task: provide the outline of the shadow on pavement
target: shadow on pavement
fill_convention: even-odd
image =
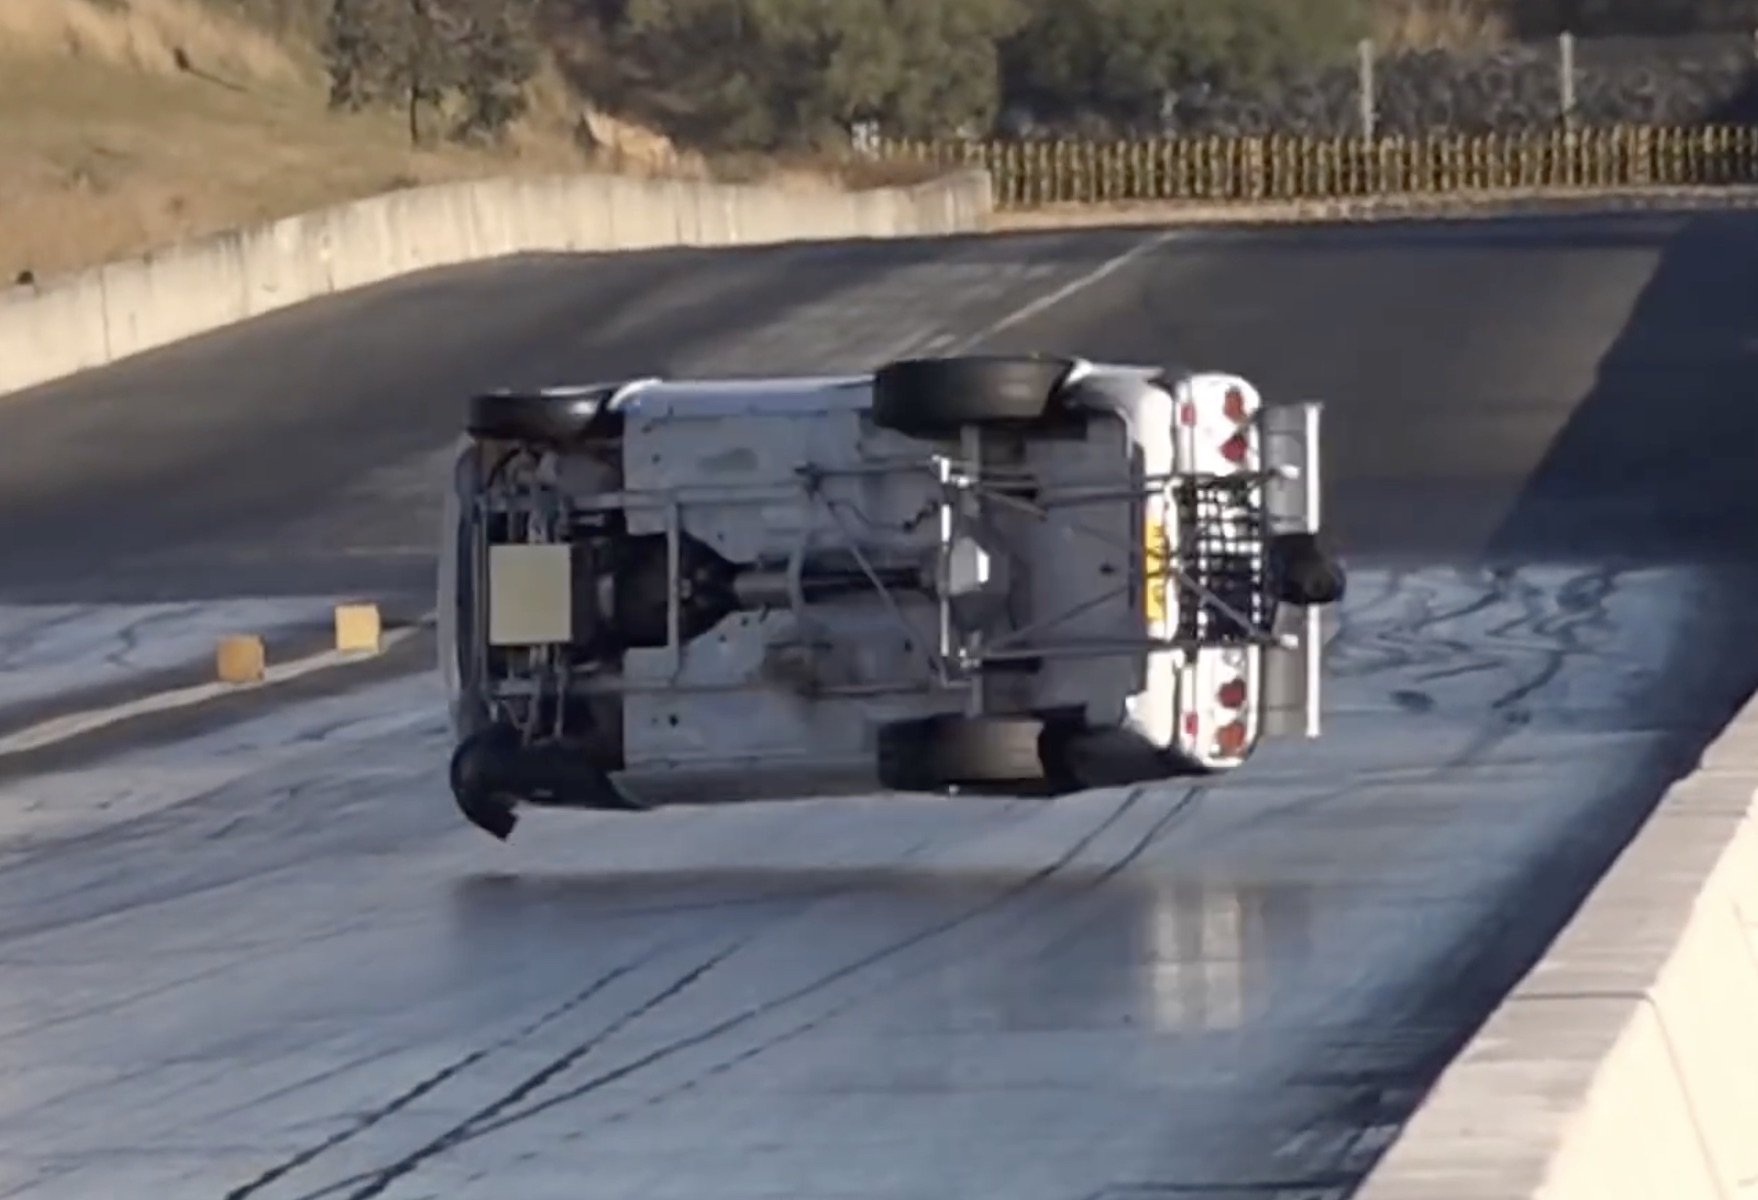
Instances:
[[[1672,239],[1623,332],[1601,362],[1595,385],[1543,457],[1491,544],[1495,557],[1748,564],[1758,545],[1758,218],[1725,213],[1693,219]]]
[[[1544,454],[1487,547],[1490,560],[1598,563],[1614,567],[1671,564],[1712,571],[1723,584],[1677,654],[1672,675],[1632,702],[1680,716],[1666,753],[1596,810],[1601,819],[1564,845],[1550,848],[1527,870],[1527,883],[1460,945],[1472,948],[1443,982],[1422,987],[1439,1011],[1476,1016],[1450,1032],[1448,1051],[1417,1079],[1415,1102],[1543,953],[1647,818],[1669,784],[1695,767],[1701,752],[1758,688],[1758,617],[1742,602],[1758,584],[1758,351],[1758,218],[1720,213],[1692,220],[1671,240],[1619,337],[1603,357],[1592,388]]]

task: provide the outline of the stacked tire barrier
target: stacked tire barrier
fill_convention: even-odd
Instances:
[[[57,279],[0,290],[0,395],[96,367],[303,301],[432,268],[522,253],[632,250],[674,246],[731,246],[832,239],[925,236],[981,229],[991,209],[991,183],[979,171],[965,171],[918,186],[853,192],[791,190],[658,179],[586,175],[527,180],[501,179],[414,189],[177,245],[138,259],[111,263]]]
[[[1176,201],[1227,202],[1361,199],[1382,196],[1500,194],[1512,191],[1578,191],[1708,187],[1758,183],[1758,126],[1678,127],[1616,126],[1500,135],[1447,134],[1421,138],[1263,137],[1175,137],[1105,143],[1060,141],[982,142],[883,142],[877,149],[882,157],[949,167],[981,167],[994,180],[996,208],[1019,209],[1046,205]]]

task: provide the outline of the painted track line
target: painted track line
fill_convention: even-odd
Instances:
[[[1012,311],[973,334],[960,337],[951,333],[929,341],[922,349],[923,355],[953,355],[970,353],[990,339],[1049,310],[1097,284],[1139,259],[1147,256],[1170,242],[1192,236],[1189,230],[1175,228],[1165,230],[1137,242],[1128,249],[1103,261],[1096,267]]]

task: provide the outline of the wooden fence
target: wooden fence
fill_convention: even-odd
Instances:
[[[1501,135],[1443,135],[1421,138],[1193,137],[1114,142],[882,142],[878,154],[893,161],[986,167],[993,175],[997,207],[1016,209],[1046,205],[1166,201],[1223,202],[1327,200],[1384,196],[1692,187],[1758,183],[1758,127],[1728,126],[1678,128],[1620,126]]]

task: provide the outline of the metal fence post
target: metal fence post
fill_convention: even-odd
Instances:
[[[1377,117],[1375,98],[1375,78],[1374,73],[1375,61],[1374,44],[1372,38],[1363,38],[1358,45],[1358,80],[1361,134],[1364,139],[1373,139],[1376,133]]]
[[[1562,122],[1565,128],[1573,128],[1576,116],[1576,102],[1575,41],[1572,33],[1566,31],[1559,34],[1559,90]]]

